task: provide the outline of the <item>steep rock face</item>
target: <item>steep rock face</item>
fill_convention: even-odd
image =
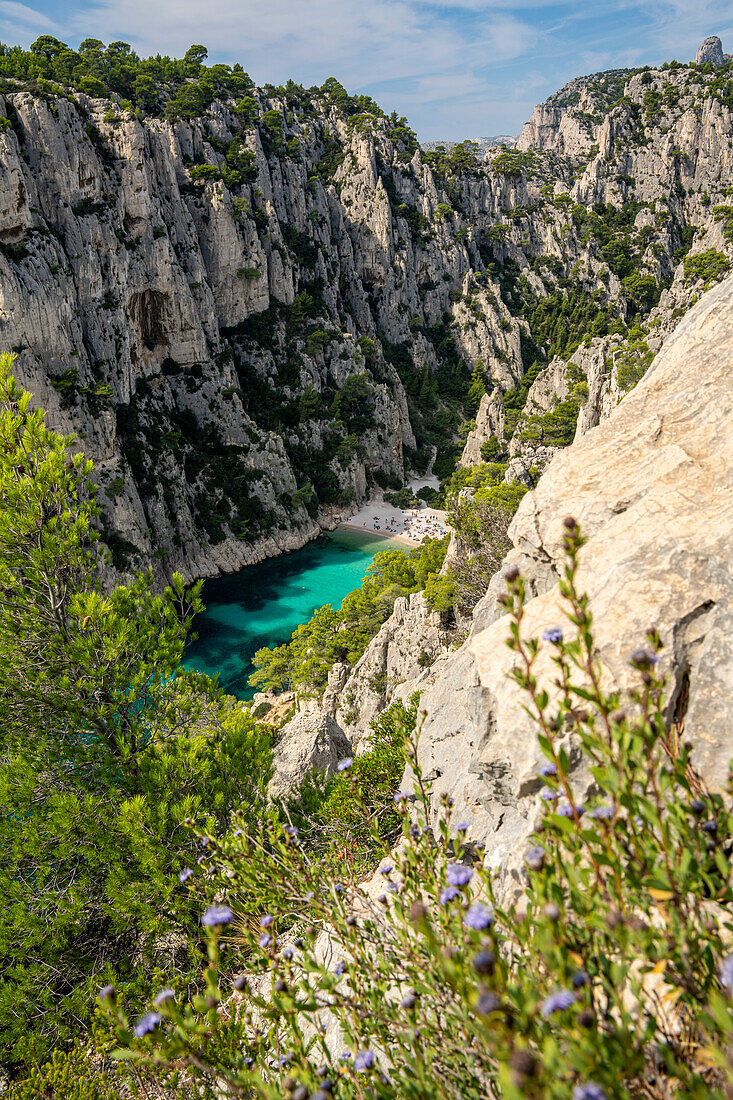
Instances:
[[[487,393],[462,461],[479,461],[482,443],[493,433],[509,444],[518,416],[506,417],[503,395],[518,393],[527,368],[547,365],[557,387],[542,399],[554,401],[572,379],[554,360],[587,370],[588,406],[578,422],[595,424],[627,387],[614,382],[615,356],[633,382],[700,290],[723,274],[731,261],[726,192],[733,150],[733,122],[723,74],[681,66],[663,71],[616,70],[573,81],[539,108],[515,148],[469,163],[419,149],[409,131],[378,113],[356,113],[326,91],[251,90],[252,118],[245,119],[232,98],[215,99],[202,118],[173,122],[136,115],[117,101],[6,90],[0,99],[0,346],[19,351],[18,372],[61,430],[74,431],[97,466],[107,541],[116,571],[152,562],[161,581],[178,567],[190,575],[212,575],[299,545],[333,523],[376,484],[400,482],[410,464],[421,470],[435,446],[449,460],[473,366],[482,361]],[[525,447],[524,424],[512,447],[510,477],[532,482],[553,451],[545,439]],[[618,332],[642,303],[642,337]],[[591,344],[587,358],[569,338],[575,327]],[[608,341],[602,367],[594,339]],[[576,321],[598,310],[598,325]]]
[[[422,593],[416,593],[407,598],[397,598],[391,616],[383,625],[353,669],[335,670],[335,677],[323,699],[323,708],[333,713],[338,723],[357,746],[369,728],[370,721],[390,704],[397,695],[406,700],[414,691],[422,689],[433,673],[429,672],[448,652],[448,634],[441,622],[440,615],[430,610]]]
[[[733,536],[733,371],[733,279],[711,290],[681,323],[644,378],[607,419],[553,459],[536,489],[523,500],[509,533],[515,546],[504,563],[520,567],[534,596],[526,607],[527,634],[564,623],[556,583],[562,560],[562,520],[568,513],[578,518],[589,541],[580,554],[579,585],[589,593],[604,681],[624,687],[633,680],[627,656],[653,624],[666,642],[660,660],[669,678],[668,713],[694,747],[693,761],[712,788],[724,785],[733,742],[729,703],[733,689],[733,579],[728,562]],[[505,586],[498,574],[476,612],[473,633],[461,650],[447,662],[420,701],[427,713],[419,748],[421,766],[434,783],[434,799],[445,793],[454,797],[456,818],[471,821],[470,836],[487,842],[488,858],[507,873],[507,890],[521,863],[523,847],[538,814],[537,734],[522,709],[522,696],[506,675],[515,657],[506,647],[507,620],[496,599]],[[545,646],[540,659],[540,675],[549,686],[553,669]]]

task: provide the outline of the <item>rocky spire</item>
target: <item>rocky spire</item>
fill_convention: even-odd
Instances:
[[[717,36],[709,36],[699,45],[696,55],[696,64],[704,64],[709,61],[715,66],[721,66],[724,62],[724,58],[721,39]]]

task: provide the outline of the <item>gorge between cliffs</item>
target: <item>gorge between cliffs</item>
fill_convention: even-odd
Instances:
[[[733,61],[715,35],[702,42],[695,60],[579,75],[536,108],[516,139],[420,144],[408,121],[338,83],[257,87],[240,65],[209,64],[205,47],[192,45],[183,58],[139,57],[126,43],[84,39],[77,49],[44,34],[28,50],[0,45],[0,1091],[10,1099],[285,1100],[485,1100],[725,1100],[733,1088],[733,610]]]

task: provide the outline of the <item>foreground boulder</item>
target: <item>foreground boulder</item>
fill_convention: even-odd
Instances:
[[[574,515],[589,541],[580,554],[579,586],[589,593],[599,659],[605,682],[623,687],[633,682],[627,658],[653,625],[665,640],[660,663],[669,677],[668,719],[694,747],[693,762],[711,788],[724,786],[733,749],[733,634],[731,550],[733,546],[733,279],[706,293],[665,344],[642,381],[607,419],[554,458],[535,490],[524,499],[509,531],[514,546],[503,566],[516,565],[526,578],[531,596],[526,609],[526,630],[537,634],[564,621],[556,582],[562,563],[563,517]],[[455,799],[455,820],[470,820],[470,837],[486,843],[488,858],[511,879],[518,877],[526,840],[535,825],[539,787],[536,730],[522,708],[523,696],[507,675],[515,658],[505,644],[509,623],[496,599],[506,588],[499,574],[476,609],[473,633],[458,653],[446,662],[420,702],[427,712],[418,757],[437,798],[446,793]],[[553,669],[546,652],[541,655],[537,670],[549,686]]]
[[[282,737],[274,749],[273,774],[268,787],[269,798],[274,799],[285,797],[299,785],[308,773],[315,770],[324,773],[327,778],[335,771],[338,761],[351,755],[351,745],[343,731],[331,716],[319,712],[298,714],[282,728]]]

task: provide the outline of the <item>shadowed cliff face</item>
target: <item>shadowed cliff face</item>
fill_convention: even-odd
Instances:
[[[187,123],[137,118],[115,102],[10,90],[0,101],[0,302],[0,344],[19,353],[18,373],[61,429],[75,432],[96,465],[114,570],[153,562],[160,580],[179,567],[190,576],[226,571],[300,545],[368,492],[370,484],[402,480],[408,462],[419,469],[435,446],[446,455],[455,444],[473,367],[481,359],[487,392],[465,459],[476,462],[491,434],[511,451],[510,477],[531,481],[557,448],[536,431],[536,418],[576,393],[582,430],[607,415],[709,278],[719,278],[729,260],[724,206],[733,125],[717,76],[682,67],[665,73],[601,74],[560,93],[525,126],[518,149],[481,161],[421,152],[406,129],[378,114],[350,114],[323,92],[254,94],[256,120],[243,123],[232,101],[215,100],[205,117]],[[533,381],[526,410],[516,408],[517,383],[529,367],[552,359],[553,348],[562,351]],[[636,315],[643,332],[630,339],[625,323]],[[503,396],[515,394],[507,426]],[[719,261],[688,263],[713,251]],[[590,344],[573,354],[574,335]]]

